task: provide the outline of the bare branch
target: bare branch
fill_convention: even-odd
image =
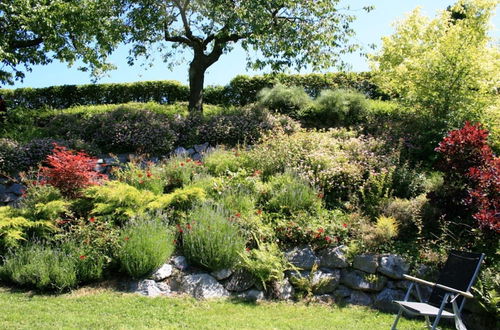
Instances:
[[[37,38],[29,40],[13,40],[9,42],[9,48],[14,50],[16,49],[27,48],[37,46],[43,43],[43,38],[39,37],[37,37]]]

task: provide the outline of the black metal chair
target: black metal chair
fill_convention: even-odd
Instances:
[[[395,330],[398,322],[403,312],[413,315],[425,316],[427,327],[432,330],[436,329],[441,318],[454,318],[456,329],[463,330],[467,330],[461,319],[461,312],[465,302],[465,298],[473,298],[470,290],[476,279],[479,272],[480,266],[484,258],[484,254],[456,251],[451,251],[445,264],[439,275],[437,282],[435,283],[427,281],[408,275],[403,275],[404,278],[411,281],[403,301],[394,301],[399,307],[399,311],[397,316],[391,329]],[[433,288],[430,296],[428,300],[424,302],[420,293],[419,284],[429,286]],[[413,288],[417,289],[416,290],[417,295],[419,302],[414,302],[409,301],[410,295]],[[430,317],[436,317],[431,328]]]

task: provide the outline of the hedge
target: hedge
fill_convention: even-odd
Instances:
[[[10,108],[21,107],[32,109],[47,107],[61,109],[76,105],[117,104],[131,102],[141,102],[154,101],[162,104],[188,100],[189,87],[176,81],[147,81],[145,82],[54,86],[45,88],[20,88],[11,90],[5,89],[0,89],[0,94],[4,97]],[[346,88],[358,90],[371,98],[387,98],[372,81],[372,75],[368,72],[361,73],[335,73],[298,75],[278,74],[271,74],[250,77],[243,75],[237,75],[227,86],[209,86],[205,88],[204,101],[209,104],[232,105],[244,105],[255,101],[257,92],[266,87],[270,87],[277,83],[281,83],[289,86],[294,85],[304,87],[307,93],[314,97],[324,89]]]

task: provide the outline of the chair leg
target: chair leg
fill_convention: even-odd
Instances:
[[[397,315],[393,324],[391,328],[391,330],[396,330],[397,328],[396,329],[399,320],[401,316],[403,311],[402,307],[400,307]]]
[[[437,326],[439,323],[442,313],[447,302],[450,294],[446,293],[444,297],[441,304],[439,311],[432,326],[431,330],[433,330],[437,329]]]
[[[431,324],[429,316],[425,316],[426,325],[428,329],[431,329]]]
[[[467,330],[464,324],[461,319],[459,310],[455,300],[453,300],[452,305],[453,310],[454,314],[455,326],[457,330]]]

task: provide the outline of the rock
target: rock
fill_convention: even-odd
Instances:
[[[339,285],[337,289],[337,290],[334,291],[334,296],[337,300],[341,300],[350,296],[352,292],[350,289],[345,286],[341,285]]]
[[[397,305],[392,300],[403,300],[405,295],[404,291],[386,288],[378,294],[375,298],[374,303],[374,307],[382,311],[392,313],[397,313],[399,309]]]
[[[186,150],[188,156],[189,156],[193,155],[196,151],[192,148],[190,148]]]
[[[5,193],[7,194],[0,195],[0,202],[7,203],[11,203],[17,201],[19,197],[16,194],[12,193]]]
[[[263,300],[265,299],[265,295],[263,291],[252,289],[253,290],[249,290],[237,294],[236,297],[242,299],[246,301],[256,301]]]
[[[387,256],[382,256],[380,259],[379,266],[377,270],[382,274],[388,277],[395,279],[403,279],[403,274],[407,273],[410,267],[404,260],[402,257],[395,255],[389,255]]]
[[[155,297],[163,294],[162,290],[158,287],[156,282],[153,280],[143,280],[136,282],[132,283],[131,287],[131,291],[132,291],[139,294],[150,297]]]
[[[6,187],[5,185],[1,184],[0,185],[0,194],[2,194],[6,193],[7,188]]]
[[[359,255],[355,257],[354,256],[353,264],[353,268],[364,271],[365,272],[373,274],[376,272],[378,265],[378,259],[375,255],[367,254],[362,254],[364,255]]]
[[[277,288],[277,298],[280,300],[288,300],[293,298],[294,293],[294,289],[289,280],[285,278],[285,279],[278,283]]]
[[[14,183],[7,189],[7,193],[12,193],[17,195],[21,195],[26,191],[26,187],[18,183]]]
[[[372,304],[372,298],[367,294],[363,292],[359,291],[352,291],[350,297],[345,301],[349,304],[367,306],[371,306]]]
[[[211,273],[210,274],[218,280],[223,280],[229,277],[233,274],[233,271],[230,269],[220,269],[222,270],[215,271]]]
[[[240,269],[235,272],[225,284],[224,286],[227,290],[235,292],[241,292],[249,289],[255,284],[256,280],[252,274],[245,270]]]
[[[129,153],[125,153],[123,154],[118,154],[117,157],[119,162],[122,163],[126,163],[130,161],[130,159],[134,157],[134,155]]]
[[[330,293],[333,293],[337,287],[339,283],[341,274],[339,270],[319,269],[313,274],[312,283],[316,287],[313,291],[314,294],[318,295]],[[320,284],[321,282],[321,286],[317,286]]]
[[[202,156],[200,153],[195,153],[191,156],[192,160],[197,161],[201,161],[203,157]]]
[[[152,274],[151,278],[156,281],[161,281],[167,278],[172,275],[172,269],[173,269],[172,265],[168,264],[164,264],[157,270]]]
[[[319,264],[320,262],[319,258],[315,254],[311,247],[308,246],[304,247],[296,247],[286,252],[285,255],[286,259],[295,266],[299,268],[304,270],[308,270],[312,269],[315,264]]]
[[[382,290],[385,286],[387,279],[383,276],[376,275],[372,274],[367,274],[356,270],[352,271],[342,270],[340,282],[348,287],[352,289],[357,290],[372,292],[377,292]]]
[[[207,149],[209,145],[209,144],[210,143],[206,142],[200,145],[194,145],[194,150],[198,153],[200,154],[205,152]]]
[[[314,301],[318,303],[331,304],[335,303],[335,299],[333,295],[329,294],[322,294],[320,295],[315,295],[313,298]]]
[[[287,277],[293,282],[300,279],[301,278],[305,277],[308,278],[310,274],[310,271],[306,271],[304,270],[302,271],[286,271],[285,273],[286,277]]]
[[[184,157],[188,155],[188,151],[185,148],[181,147],[177,147],[174,151],[173,153],[177,156],[179,156]]]
[[[327,248],[319,252],[320,264],[321,267],[332,268],[344,268],[348,266],[347,259],[345,253],[345,246],[342,245],[337,247]]]
[[[224,288],[215,278],[205,273],[199,274],[187,275],[182,278],[181,291],[189,294],[198,299],[203,299],[218,298],[228,296],[228,292]]]
[[[157,282],[156,284],[158,288],[159,288],[162,293],[162,294],[166,295],[171,293],[171,289],[169,285],[167,283],[163,282]]]
[[[183,256],[176,256],[172,258],[171,261],[173,263],[174,267],[180,270],[186,270],[189,266],[187,262],[187,259]]]
[[[210,146],[206,149],[205,154],[208,154],[213,152],[217,149],[215,148]]]

